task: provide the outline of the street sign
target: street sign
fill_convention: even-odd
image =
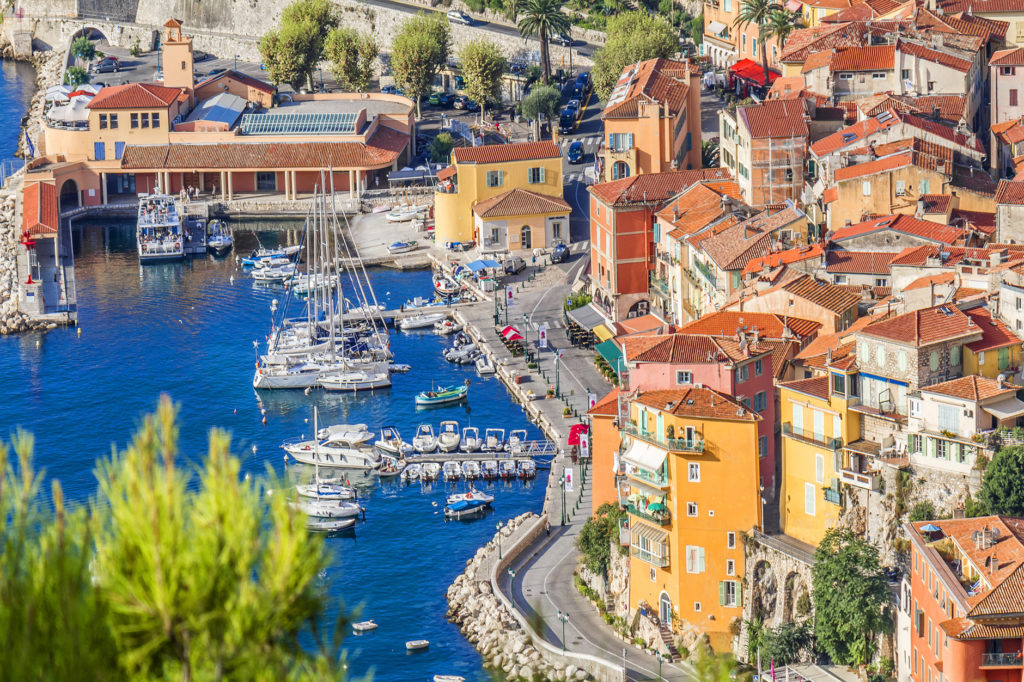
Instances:
[[[547,335],[548,329],[548,325],[545,323],[539,327],[539,336],[538,347],[541,349],[546,349],[548,346]]]
[[[564,488],[565,492],[573,492],[574,489],[573,482],[574,471],[572,467],[566,467],[564,474]]]

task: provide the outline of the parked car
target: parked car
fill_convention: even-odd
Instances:
[[[564,242],[557,242],[554,247],[551,256],[551,263],[561,263],[567,260],[570,255],[569,247]]]
[[[428,99],[429,104],[436,106],[451,107],[455,98],[454,94],[442,92],[432,92]]]
[[[564,134],[570,132],[576,127],[578,120],[578,111],[574,106],[567,105],[562,111],[559,118],[559,131]]]
[[[193,54],[193,62],[200,62],[209,60],[213,58],[212,54],[202,51],[195,51]]]
[[[455,109],[465,110],[471,112],[479,111],[479,105],[473,100],[464,95],[457,96],[452,104]]]
[[[225,72],[229,69],[221,67],[219,68],[215,68],[209,71],[206,75],[207,78],[215,76]]]
[[[400,95],[404,95],[404,92],[399,88],[393,85],[389,85],[381,87],[381,93],[386,94]]]
[[[560,33],[555,35],[550,39],[553,43],[565,46],[571,47],[574,43],[573,39],[568,34]]]
[[[468,26],[472,24],[472,20],[469,15],[461,11],[453,9],[447,12],[447,17],[451,23],[452,22],[462,24]]]
[[[103,60],[93,66],[92,71],[95,73],[103,73],[120,72],[120,67],[118,62],[116,59],[108,58],[104,58]]]
[[[582,162],[584,155],[582,140],[575,140],[570,145],[567,154],[569,163],[574,164]]]
[[[506,274],[516,274],[525,269],[526,263],[524,259],[518,256],[506,259],[503,264],[503,269]]]

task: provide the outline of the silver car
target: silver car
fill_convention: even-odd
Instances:
[[[462,24],[467,26],[472,24],[472,20],[469,15],[461,11],[453,9],[447,12],[447,17],[451,23],[452,22]]]

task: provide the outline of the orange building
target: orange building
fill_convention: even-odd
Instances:
[[[602,115],[606,144],[603,152],[604,180],[615,180],[635,175],[701,168],[701,138],[700,70],[686,62],[663,59],[654,59],[626,66],[608,100]]]
[[[616,421],[618,416],[620,389],[614,389],[602,398],[589,410],[591,435],[590,440],[592,488],[592,510],[594,514],[600,506],[606,503],[618,503],[620,497],[617,490],[621,466],[618,457],[621,438]]]

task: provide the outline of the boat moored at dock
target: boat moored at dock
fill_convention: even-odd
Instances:
[[[170,260],[178,260],[184,257],[184,238],[182,232],[181,218],[178,214],[174,198],[166,194],[140,194],[139,200],[137,224],[137,245],[140,262],[145,263]]]

